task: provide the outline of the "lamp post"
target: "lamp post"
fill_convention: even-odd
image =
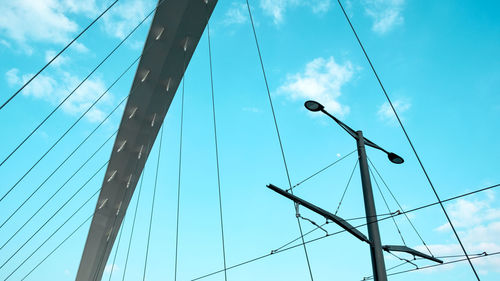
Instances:
[[[364,137],[362,131],[355,131],[344,123],[326,111],[323,105],[315,101],[307,101],[304,105],[309,110],[313,112],[322,112],[331,118],[346,131],[356,140],[358,153],[360,170],[364,201],[370,247],[373,275],[375,281],[387,281],[387,277],[384,260],[379,229],[377,220],[376,211],[366,154],[365,145],[372,147],[385,152],[392,163],[401,164],[404,162],[403,158],[394,153],[387,151]]]

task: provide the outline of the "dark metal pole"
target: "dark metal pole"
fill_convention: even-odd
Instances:
[[[367,221],[368,235],[371,243],[370,248],[372,263],[373,276],[375,281],[387,281],[387,277],[381,243],[381,240],[378,226],[372,188],[366,154],[364,138],[362,132],[363,131],[357,131],[357,147],[361,177],[364,198],[365,210]]]

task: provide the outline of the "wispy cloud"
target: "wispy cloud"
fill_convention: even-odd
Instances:
[[[248,21],[248,13],[247,9],[246,4],[242,3],[237,3],[233,2],[230,8],[226,11],[225,16],[223,22],[226,25],[242,24]]]
[[[396,26],[401,24],[405,21],[402,13],[405,2],[405,0],[365,0],[363,4],[364,4],[366,14],[372,18],[373,20],[372,30],[380,34],[384,34],[391,30]]]
[[[379,108],[377,112],[378,117],[382,120],[386,122],[392,123],[396,121],[396,117],[389,103],[388,102],[384,102]],[[407,111],[411,108],[411,103],[407,100],[403,99],[399,99],[392,102],[392,103],[398,114],[401,114]]]
[[[58,80],[46,74],[41,74],[35,79],[23,90],[22,95],[54,104],[60,103],[80,82],[81,78],[59,69],[57,73]],[[86,81],[61,107],[64,112],[71,115],[75,115],[83,113],[106,89],[105,84],[100,78],[94,78]],[[104,119],[106,115],[102,107],[110,103],[113,97],[111,93],[107,93],[86,115],[86,119],[92,122],[98,122]],[[11,87],[18,87],[25,83],[34,74],[28,74],[20,75],[19,70],[14,68],[6,72],[6,80]]]
[[[275,24],[281,24],[284,20],[285,13],[287,9],[301,6],[310,8],[314,12],[312,13],[320,14],[324,13],[328,11],[331,5],[331,0],[316,0],[310,1],[288,0],[260,0],[260,6],[264,13],[272,17]]]
[[[494,192],[490,192],[486,198],[481,200],[474,200],[460,199],[453,203],[447,206],[448,212],[454,225],[457,229],[466,249],[469,254],[478,254],[484,252],[493,252],[500,251],[500,209],[491,205],[495,202]],[[484,273],[488,273],[489,271],[500,272],[500,257],[496,256],[474,259],[474,264],[479,267],[479,270]],[[444,244],[428,245],[436,256],[444,255],[459,255],[463,254],[462,250],[458,243],[453,243],[449,244]],[[434,230],[440,232],[451,233],[451,229],[447,222]],[[420,245],[419,250],[426,249]],[[443,270],[437,268],[434,270]],[[454,267],[450,266],[447,269]]]
[[[94,16],[97,12],[97,7],[94,0],[90,1],[62,0],[39,0],[35,1],[25,0],[17,1],[3,1],[2,6],[2,15],[0,18],[0,34],[13,41],[23,48],[26,52],[31,53],[33,50],[30,44],[35,42],[39,42],[60,44],[67,43],[78,29],[78,24],[67,14],[81,14],[89,17]]]
[[[288,75],[285,83],[278,88],[277,93],[286,95],[293,100],[299,100],[303,102],[308,99],[312,99],[321,103],[331,112],[338,115],[346,115],[349,111],[349,107],[341,104],[338,100],[342,93],[342,87],[351,80],[354,73],[354,69],[351,62],[347,61],[343,64],[339,64],[331,57],[326,59],[321,57],[313,60],[307,64],[304,71],[300,73],[292,74]]]
[[[103,17],[103,27],[106,33],[112,36],[117,38],[122,39],[146,16],[148,11],[153,8],[150,1],[140,0],[127,0],[119,3]]]

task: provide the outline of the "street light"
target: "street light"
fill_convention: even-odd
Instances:
[[[365,145],[375,148],[386,153],[391,162],[397,164],[402,164],[405,160],[395,153],[389,152],[374,143],[363,136],[362,131],[355,131],[337,118],[325,111],[324,106],[317,102],[309,100],[304,103],[305,107],[312,112],[322,112],[331,118],[356,140],[358,154],[366,217],[368,232],[368,238],[354,227],[341,218],[315,205],[271,184],[267,185],[268,188],[281,195],[295,202],[296,204],[301,205],[335,223],[362,241],[369,243],[372,263],[373,277],[374,281],[387,281],[387,277],[384,258],[382,250],[390,252],[403,252],[439,263],[443,263],[441,260],[405,246],[391,245],[382,246],[379,230],[378,223],[368,165]]]
[[[324,106],[319,103],[315,101],[310,100],[305,102],[305,106],[309,111],[316,112],[320,111],[322,112],[334,120],[338,124],[354,138],[357,139],[358,137],[357,132],[335,117],[329,113],[325,109],[324,111]],[[389,152],[374,143],[366,138],[364,138],[364,144],[377,149],[386,153],[389,160],[393,163],[398,164],[402,164],[404,161],[404,159],[398,155],[392,152]]]

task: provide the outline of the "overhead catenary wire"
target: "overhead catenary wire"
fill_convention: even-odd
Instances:
[[[328,165],[321,169],[304,179],[299,182],[293,186],[292,187],[292,188],[286,190],[286,191],[290,191],[295,188],[314,177],[319,174],[323,172],[331,167],[336,164],[345,159],[352,154],[358,150],[354,150],[349,153],[336,160]]]
[[[1,167],[22,145],[43,125],[62,105],[64,103],[79,89],[84,82],[88,80],[100,67],[106,62],[123,43],[144,23],[153,13],[165,0],[162,0],[158,5],[145,16],[132,30],[132,31],[127,34],[105,57],[97,66],[95,66],[89,74],[72,90],[68,96],[67,96],[45,117],[41,123],[40,123],[16,146],[0,164]],[[4,198],[2,197],[0,201]]]
[[[80,37],[92,26],[105,14],[120,0],[115,0],[102,12],[90,23],[76,36],[64,47],[51,59],[35,74],[29,79],[0,106],[0,111],[27,86],[42,72],[51,64],[64,52]]]
[[[500,251],[497,252],[487,253],[484,255],[480,255],[476,256],[468,254],[468,257],[462,259],[458,259],[450,261],[444,262],[441,264],[434,264],[406,270],[386,274],[389,276],[392,276],[410,272],[417,271],[440,266],[456,263],[470,260],[483,258],[493,256],[499,255]],[[365,280],[370,280],[374,278],[370,277],[369,277]]]
[[[351,181],[354,173],[358,164],[359,160],[356,160],[355,164],[350,174],[349,178],[347,182],[346,187],[345,187],[340,200],[339,201],[338,205],[334,213],[336,216],[340,208],[344,198],[349,186],[350,186]]]
[[[224,231],[223,216],[222,199],[221,190],[220,169],[219,160],[217,131],[216,120],[215,96],[214,91],[213,73],[212,64],[212,55],[211,48],[210,31],[209,20],[207,16],[207,29],[208,51],[209,56],[210,76],[211,93],[212,109],[213,122],[214,134],[214,141],[216,161],[216,168],[217,178],[219,209],[220,224],[221,234],[222,250],[223,262],[224,268],[226,268],[226,257],[225,250]],[[227,281],[227,273],[224,269],[224,280]]]
[[[59,187],[30,217],[30,218],[23,223],[9,238],[9,239],[4,242],[0,248],[0,250],[4,248],[4,246],[8,244],[26,225],[49,203],[62,189],[71,179],[73,179],[76,174],[95,156],[106,144],[115,135],[117,131],[115,131],[85,162]],[[4,223],[8,221],[7,219]]]
[[[431,180],[409,136],[384,86],[367,53],[344,8],[340,0],[337,1],[349,25],[355,36],[357,41],[361,48],[383,92],[383,93],[396,117],[400,126],[401,127],[408,142],[431,188],[452,230],[461,248],[464,253],[471,268],[475,276],[478,281],[480,280],[479,276],[474,266],[471,261],[465,248],[443,204],[432,181]]]
[[[162,144],[163,140],[164,127],[162,124],[158,151],[157,164],[153,192],[151,208],[149,222],[148,234],[147,239],[146,253],[145,258],[143,270],[143,281],[145,281],[146,277],[146,273],[147,265],[149,250],[150,242],[152,227],[154,210],[156,195],[157,186],[159,169]]]
[[[259,256],[239,263],[225,268],[228,270],[242,266],[268,257],[273,255],[297,248],[298,247],[302,246],[302,242],[285,248],[282,248],[278,251],[271,251],[270,253]],[[442,200],[443,203],[482,192],[496,188],[500,186],[500,184],[496,184],[475,190]],[[343,229],[336,232],[328,233],[330,234],[322,236],[303,242],[307,244],[314,242],[324,239],[328,237],[334,236],[347,231],[348,230]],[[424,205],[405,211],[405,213],[409,213],[428,208],[439,204],[439,202],[435,202]],[[222,272],[224,270],[218,270],[190,280],[193,281],[203,279],[208,277]],[[391,218],[388,216],[383,218],[377,219],[371,223],[382,221]],[[369,223],[364,223],[351,228],[355,229],[366,226]],[[402,212],[398,212],[392,216],[397,216],[402,214]],[[317,230],[317,228],[310,231],[311,232]],[[300,239],[300,237],[295,240],[296,241]]]
[[[250,1],[246,0],[246,4],[248,11],[251,25],[255,41],[259,59],[266,88],[269,102],[272,114],[276,132],[278,141],[279,143],[282,157],[287,178],[290,191],[293,195],[293,190],[290,177],[283,146],[279,130],[276,116],[271,96],[268,82],[263,61],[258,40],[254,23],[249,2]],[[311,281],[314,280],[306,245],[303,242],[303,247],[307,265],[309,274]],[[299,217],[299,208],[297,204],[294,204],[295,209],[296,213],[296,217],[299,230],[301,237],[303,237],[303,232],[301,224]]]
[[[419,238],[420,240],[431,256],[434,256],[432,252],[413,223],[409,217],[404,211],[404,209],[395,196],[381,175],[378,170],[370,159],[369,157],[368,159],[369,163],[382,182],[389,193],[398,206],[399,210],[403,212],[404,216],[409,223],[416,234]]]

